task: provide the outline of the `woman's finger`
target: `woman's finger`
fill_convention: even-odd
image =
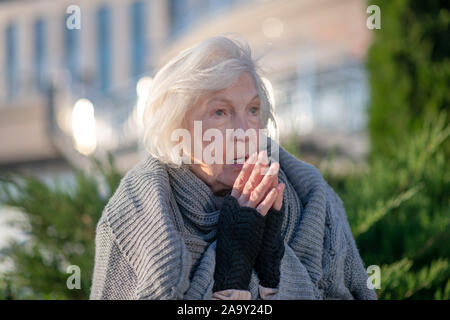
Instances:
[[[250,176],[251,173],[255,164],[257,157],[257,153],[255,152],[250,156],[244,164],[239,174],[234,183],[232,190],[231,195],[237,199],[241,196],[245,184]]]
[[[251,192],[255,189],[262,179],[261,171],[266,167],[268,162],[267,155],[266,151],[264,150],[259,153],[257,162],[254,167],[244,187],[239,199],[239,203],[247,203],[250,197]]]
[[[283,198],[284,188],[285,190],[285,185],[284,183],[280,183],[277,187],[277,191],[278,191],[276,200],[275,201],[273,205],[273,208],[278,211],[281,210]]]
[[[278,185],[278,179],[279,169],[277,172],[273,177],[272,181],[272,185],[273,187],[277,187]]]
[[[271,190],[264,199],[256,208],[257,211],[264,216],[266,215],[269,210],[272,206],[277,197],[278,193],[277,188],[272,188]]]
[[[256,188],[251,192],[247,206],[251,207],[255,207],[262,201],[273,186],[273,177],[278,174],[279,167],[279,163],[273,162],[270,167],[266,174]]]

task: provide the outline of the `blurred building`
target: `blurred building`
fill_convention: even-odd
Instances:
[[[86,154],[100,155],[109,150],[117,156],[119,166],[123,171],[133,166],[142,155],[139,138],[145,89],[158,69],[181,50],[211,36],[227,32],[237,32],[250,42],[256,56],[262,56],[261,63],[267,71],[266,76],[272,85],[276,102],[281,138],[293,133],[299,136],[307,151],[321,152],[335,146],[350,157],[362,157],[367,149],[365,132],[368,91],[364,61],[370,39],[370,32],[366,26],[366,6],[364,0],[117,0],[17,0],[13,1],[0,1],[0,166],[23,166],[51,172],[59,168],[63,171],[67,162],[81,167],[86,165]],[[79,29],[69,29],[75,25],[77,13],[81,19]]]

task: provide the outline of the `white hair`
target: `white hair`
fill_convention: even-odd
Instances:
[[[173,166],[178,166],[182,164],[182,158],[177,150],[173,148],[176,142],[171,140],[172,132],[176,129],[181,128],[183,120],[188,109],[192,105],[202,96],[210,92],[224,89],[230,87],[240,76],[244,72],[248,72],[253,77],[261,104],[261,120],[264,129],[271,122],[276,130],[276,125],[273,106],[265,84],[260,75],[262,71],[257,63],[260,58],[253,58],[250,45],[244,40],[233,39],[223,34],[206,39],[191,47],[182,51],[159,70],[153,79],[143,117],[144,129],[143,143],[146,149],[150,154],[164,163]]]

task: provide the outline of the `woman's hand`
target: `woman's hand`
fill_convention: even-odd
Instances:
[[[264,150],[259,153],[252,154],[245,163],[234,184],[231,195],[237,199],[240,206],[244,206],[256,209],[261,215],[265,216],[271,207],[277,210],[281,209],[284,187],[283,183],[278,184],[278,179],[279,163],[274,161],[269,168],[268,163],[267,152]]]
[[[231,196],[235,197],[238,201],[240,206],[244,206],[255,208],[261,215],[265,216],[265,224],[263,236],[261,240],[261,246],[256,259],[254,267],[262,286],[269,288],[277,288],[280,280],[280,264],[285,251],[283,239],[281,233],[281,229],[283,217],[282,213],[283,195],[285,187],[283,183],[278,184],[279,163],[275,162],[268,168],[267,152],[263,151],[258,154],[258,159],[255,164],[256,154],[253,154],[244,165],[234,184]]]

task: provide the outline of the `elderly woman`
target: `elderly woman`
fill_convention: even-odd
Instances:
[[[155,75],[144,116],[145,132],[144,141],[149,154],[123,177],[118,188],[107,204],[97,226],[95,263],[90,299],[377,299],[376,293],[366,285],[368,277],[351,232],[342,202],[315,167],[297,159],[265,135],[252,136],[241,132],[260,131],[274,122],[273,107],[258,66],[246,42],[218,35],[181,52]]]

